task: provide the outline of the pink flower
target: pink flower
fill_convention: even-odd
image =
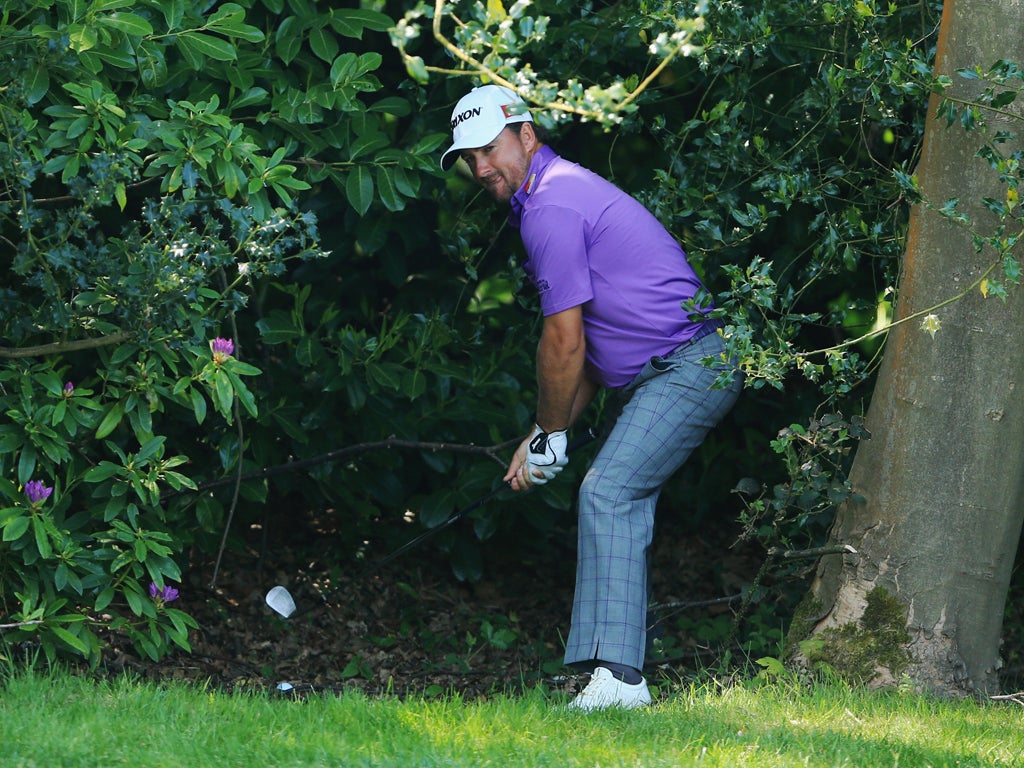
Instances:
[[[232,356],[234,350],[234,344],[232,340],[218,337],[210,342],[214,363],[221,364],[225,362]]]

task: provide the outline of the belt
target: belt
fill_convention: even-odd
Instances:
[[[673,354],[685,348],[703,338],[713,333],[716,333],[719,329],[724,327],[724,321],[717,319],[713,320],[707,320],[699,323],[697,332],[690,338],[678,345],[669,355]]]

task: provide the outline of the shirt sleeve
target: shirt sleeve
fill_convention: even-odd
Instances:
[[[576,210],[554,205],[546,205],[527,209],[522,218],[521,233],[528,259],[525,269],[538,291],[543,315],[548,316],[588,302],[594,297],[587,251],[588,239],[586,220]]]

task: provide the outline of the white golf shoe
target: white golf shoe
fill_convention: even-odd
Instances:
[[[566,706],[570,710],[593,711],[611,708],[633,709],[650,705],[652,701],[646,680],[632,686],[615,678],[610,670],[599,666],[594,669],[589,684]]]

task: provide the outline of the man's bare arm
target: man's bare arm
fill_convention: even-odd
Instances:
[[[537,353],[537,371],[538,391],[537,426],[547,432],[566,430],[592,400],[597,387],[584,372],[585,346],[581,307],[576,307],[560,313],[546,317]],[[504,479],[516,491],[528,489],[534,484],[534,477],[530,477],[526,471],[526,461],[530,440],[529,435],[519,447],[510,463]]]
[[[537,351],[537,376],[538,390],[537,425],[547,432],[567,429],[577,415],[575,406],[581,394],[585,395],[589,387],[584,370],[585,344],[581,306],[572,308],[546,317]]]

